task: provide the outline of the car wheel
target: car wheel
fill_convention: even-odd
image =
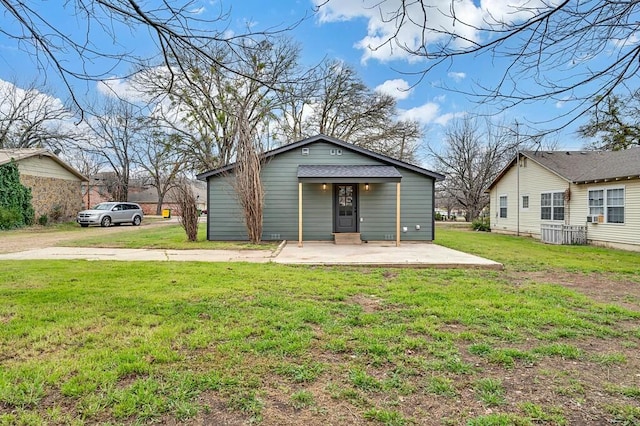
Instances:
[[[88,224],[80,224],[80,226],[85,228],[89,226]]]
[[[104,227],[109,227],[111,224],[111,219],[109,216],[105,216],[101,221],[101,226]]]
[[[133,222],[132,222],[134,226],[138,226],[140,225],[142,220],[140,216],[136,216],[133,218]]]

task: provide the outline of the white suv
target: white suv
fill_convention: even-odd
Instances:
[[[138,204],[126,202],[105,202],[97,205],[91,209],[82,211],[77,214],[77,222],[83,227],[87,227],[90,225],[99,225],[103,227],[108,227],[113,224],[118,225],[125,223],[130,223],[136,226],[140,225],[144,216],[142,209]]]

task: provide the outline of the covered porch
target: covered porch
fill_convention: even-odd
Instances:
[[[327,199],[332,200],[331,212],[332,234],[338,238],[346,236],[360,240],[361,224],[365,221],[365,217],[375,210],[386,211],[393,216],[394,222],[391,226],[387,223],[378,225],[374,220],[371,224],[367,222],[368,226],[382,226],[385,230],[389,229],[389,233],[384,235],[393,235],[396,247],[400,245],[401,223],[401,185],[402,175],[395,167],[384,165],[299,165],[297,169],[298,189],[298,246],[302,248],[304,235],[305,197],[311,197],[326,208]],[[364,192],[371,201],[367,204],[361,201]],[[376,196],[380,200],[384,200],[384,205],[375,206]],[[390,207],[389,201],[393,202],[394,211],[388,211]],[[393,191],[389,191],[389,186],[395,187]]]

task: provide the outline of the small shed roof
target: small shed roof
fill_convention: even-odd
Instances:
[[[65,169],[83,181],[88,181],[87,178],[47,149],[41,148],[13,148],[9,149],[0,149],[0,166],[9,163],[12,159],[17,162],[35,156],[44,156],[48,157]]]
[[[302,182],[322,182],[333,183],[349,179],[350,182],[358,183],[373,182],[401,182],[402,176],[398,170],[392,166],[362,165],[299,165],[297,173],[298,180]]]

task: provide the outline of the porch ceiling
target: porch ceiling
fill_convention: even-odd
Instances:
[[[393,166],[372,165],[299,165],[297,172],[298,182],[305,182],[330,183],[365,183],[388,182],[401,182],[402,176],[399,171]]]

